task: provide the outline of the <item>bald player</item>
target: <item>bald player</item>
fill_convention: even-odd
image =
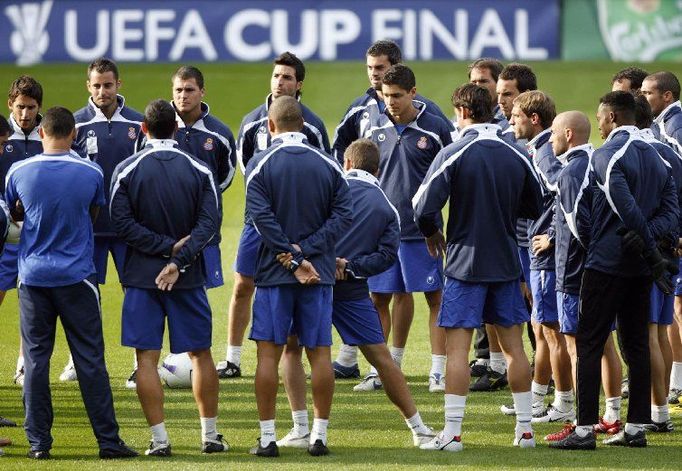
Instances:
[[[327,455],[327,428],[334,388],[334,376],[330,356],[333,288],[336,270],[335,245],[338,237],[347,231],[352,221],[353,207],[348,184],[338,163],[329,155],[310,145],[302,131],[304,125],[301,106],[294,97],[283,96],[273,100],[268,113],[268,128],[273,139],[271,147],[251,158],[246,168],[246,209],[262,239],[258,252],[255,280],[256,289],[250,338],[257,342],[257,362],[255,389],[261,432],[258,444],[251,452],[257,456],[274,457],[279,455],[275,431],[275,410],[278,385],[278,364],[289,335],[296,335],[310,362],[314,416],[308,451],[312,456]],[[291,256],[281,263],[275,257],[283,253]]]

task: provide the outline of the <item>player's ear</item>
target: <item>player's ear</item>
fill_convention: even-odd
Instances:
[[[45,136],[44,131],[42,127],[38,127],[38,133],[41,139],[42,140],[43,140]]]
[[[141,130],[143,134],[148,135],[148,129],[146,124],[147,123],[143,121],[141,124]],[[177,128],[177,121],[176,123],[176,130]]]
[[[271,135],[275,132],[276,129],[274,121],[268,117],[268,128]]]
[[[75,126],[71,133],[70,137],[72,141],[75,141],[77,133]]]

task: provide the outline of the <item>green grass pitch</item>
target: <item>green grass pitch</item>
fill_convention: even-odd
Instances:
[[[639,450],[598,448],[597,452],[565,452],[550,450],[541,442],[544,435],[559,428],[555,424],[535,427],[539,447],[531,451],[512,448],[514,421],[499,412],[499,406],[512,400],[509,391],[469,395],[463,429],[464,451],[458,454],[421,452],[412,447],[410,435],[399,414],[382,393],[360,394],[352,392],[353,381],[337,382],[329,433],[332,456],[312,459],[304,450],[283,449],[280,459],[265,461],[247,454],[259,434],[253,387],[255,345],[247,339],[243,353],[243,379],[221,382],[219,428],[233,447],[227,455],[200,455],[200,426],[190,390],[166,391],[166,422],[173,445],[174,457],[160,461],[143,457],[115,464],[100,461],[77,385],[59,383],[58,376],[69,354],[61,329],[58,334],[52,365],[52,391],[55,411],[53,461],[45,463],[29,463],[24,457],[28,446],[22,428],[0,429],[0,436],[8,436],[15,442],[0,460],[0,470],[18,469],[29,466],[41,469],[168,469],[238,468],[309,469],[325,466],[360,469],[368,467],[402,469],[453,467],[470,469],[523,468],[586,469],[679,469],[682,462],[682,439],[679,432],[666,435],[649,434],[650,448]],[[120,314],[122,294],[110,262],[109,281],[102,290],[107,360],[122,437],[140,452],[147,446],[150,435],[134,391],[126,390],[123,385],[132,368],[133,351],[120,346]],[[211,106],[211,112],[227,123],[236,135],[242,116],[263,102],[269,88],[270,64],[206,64],[201,66],[206,78],[206,100]],[[541,88],[555,98],[559,112],[574,108],[586,112],[593,123],[599,96],[610,90],[610,76],[625,65],[610,63],[547,63],[533,64]],[[365,91],[367,86],[363,62],[309,63],[302,100],[326,122],[330,137],[351,100]],[[209,292],[214,315],[214,356],[217,361],[225,355],[227,308],[232,287],[232,264],[241,227],[244,202],[242,178],[239,174],[225,194],[222,252],[226,286]],[[441,394],[428,394],[427,379],[429,363],[425,300],[418,294],[414,323],[403,367],[418,406],[426,422],[439,430],[443,422]],[[59,104],[75,111],[87,102],[85,65],[45,65],[24,69],[0,65],[0,88],[9,87],[10,82],[22,72],[34,75],[45,89],[44,109]],[[0,311],[0,414],[20,422],[23,416],[20,389],[12,384],[18,341],[18,311],[15,291],[9,293]],[[141,111],[150,99],[171,97],[170,77],[176,65],[121,65],[122,92],[129,105]],[[449,62],[413,63],[419,92],[435,101],[447,114],[451,113],[449,98],[454,88],[466,80],[466,64]],[[290,425],[290,413],[281,387],[278,405],[278,436],[284,436]],[[647,64],[647,71],[668,70],[681,74],[680,64]],[[682,414],[672,415],[676,427],[682,430]],[[602,142],[594,126],[591,141],[597,146]]]

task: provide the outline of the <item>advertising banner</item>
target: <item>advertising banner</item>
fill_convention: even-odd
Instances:
[[[474,1],[443,0],[409,1],[401,0],[347,1],[271,0],[239,1],[125,1],[73,0],[11,1],[0,2],[0,16],[4,17],[6,27],[0,29],[0,61],[26,65],[44,62],[87,62],[104,55],[123,62],[264,61],[288,50],[305,60],[361,60],[369,44],[378,39],[393,39],[400,44],[407,60],[455,59],[468,60],[484,56],[527,61],[559,58],[559,0],[482,0]]]

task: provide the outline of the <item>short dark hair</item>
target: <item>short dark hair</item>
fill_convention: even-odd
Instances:
[[[647,76],[646,79],[655,81],[657,89],[662,93],[669,91],[672,93],[674,100],[680,100],[680,83],[677,77],[672,72],[666,71],[661,71]]]
[[[554,102],[550,96],[539,90],[533,90],[522,93],[513,100],[513,105],[518,106],[525,115],[529,117],[533,114],[537,114],[540,120],[540,124],[544,130],[551,127],[553,121],[556,116],[556,107]]]
[[[649,103],[645,96],[640,93],[635,96],[635,123],[638,128],[641,129],[649,128],[653,122],[653,114]]]
[[[354,169],[362,170],[374,175],[378,172],[380,155],[378,146],[371,140],[365,138],[361,138],[352,142],[347,148],[344,153],[344,159],[350,161]]]
[[[152,101],[146,106],[144,114],[144,122],[148,132],[152,138],[163,139],[173,138],[176,126],[176,113],[174,108],[169,102],[162,99],[157,99]]]
[[[638,67],[631,66],[623,69],[618,72],[613,76],[612,80],[612,84],[624,80],[629,80],[631,89],[640,89],[642,85],[643,80],[649,75],[648,72]]]
[[[599,101],[600,105],[603,105],[609,107],[611,111],[621,116],[621,118],[617,120],[618,123],[625,122],[631,123],[635,122],[635,115],[636,107],[634,95],[632,93],[621,91],[617,91],[613,92],[610,92],[601,97]]]
[[[501,61],[493,58],[480,58],[469,64],[468,69],[468,77],[470,78],[472,70],[477,68],[482,69],[488,69],[494,81],[497,81],[504,67]]]
[[[452,103],[455,108],[461,107],[469,109],[471,113],[471,118],[478,123],[485,123],[491,121],[494,115],[492,98],[487,89],[471,83],[467,83],[454,90],[452,97]]]
[[[89,79],[91,74],[94,71],[101,74],[108,72],[112,72],[116,81],[119,79],[119,73],[118,68],[115,62],[108,58],[99,58],[90,63],[87,70],[87,75]]]
[[[75,128],[75,121],[72,112],[66,108],[57,106],[47,110],[41,121],[41,127],[47,136],[55,138],[66,138],[72,133]]]
[[[402,62],[402,53],[400,48],[397,43],[391,40],[377,40],[367,49],[366,56],[378,57],[383,55],[387,56],[390,64],[394,65]]]
[[[12,82],[8,95],[10,102],[14,102],[20,95],[23,95],[35,99],[39,106],[42,106],[43,92],[42,86],[32,77],[27,75],[22,75]]]
[[[300,132],[304,125],[302,110],[301,105],[296,98],[289,96],[281,96],[273,100],[268,110],[268,119],[274,123],[277,130],[283,132]]]
[[[173,81],[177,78],[184,80],[194,79],[199,89],[204,89],[204,77],[201,71],[197,67],[191,66],[182,66],[176,70],[171,79]]]
[[[11,134],[12,130],[9,123],[6,118],[2,115],[0,115],[0,136],[5,136]]]
[[[388,85],[397,85],[402,89],[408,91],[412,90],[416,85],[416,79],[413,71],[408,66],[399,63],[391,66],[387,71],[382,79],[382,83]]]
[[[516,63],[512,63],[504,67],[498,78],[504,80],[516,80],[517,86],[519,93],[537,89],[537,79],[535,74],[530,67],[524,64]]]
[[[281,65],[288,66],[294,68],[295,72],[295,77],[297,82],[302,82],[305,78],[305,67],[303,62],[297,56],[292,53],[287,51],[279,55],[273,62],[274,65]]]

